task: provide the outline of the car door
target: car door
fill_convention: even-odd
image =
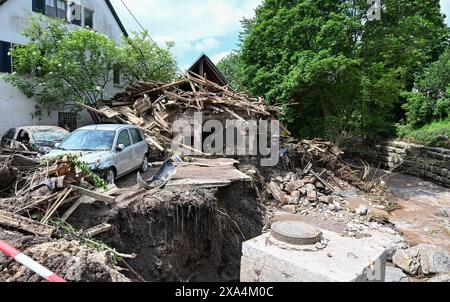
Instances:
[[[135,168],[140,167],[145,156],[147,152],[147,148],[148,148],[146,143],[144,140],[143,136],[139,130],[134,128],[130,128],[132,129],[129,129],[132,140],[135,163]]]
[[[12,143],[12,148],[22,150],[26,150],[30,151],[31,133],[26,129],[21,128],[23,129],[17,129],[16,137],[14,139]]]
[[[117,177],[123,175],[132,170],[134,167],[133,150],[129,133],[127,129],[123,129],[119,133],[117,138],[116,147]],[[120,151],[117,148],[121,143],[124,147],[124,149]]]

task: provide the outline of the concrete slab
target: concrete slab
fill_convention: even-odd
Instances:
[[[324,239],[328,240],[327,246],[321,250],[317,250],[314,246],[292,246],[275,241],[268,232],[256,238],[243,243],[241,267],[241,282],[363,282],[372,281],[385,282],[385,266],[388,253],[381,236],[375,236],[363,239],[347,238],[326,230],[322,230]]]

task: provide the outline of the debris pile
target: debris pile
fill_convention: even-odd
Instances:
[[[116,95],[109,101],[101,101],[96,104],[96,108],[84,105],[80,105],[104,118],[104,122],[132,124],[140,127],[152,149],[156,148],[162,151],[169,149],[172,139],[172,125],[177,116],[183,115],[192,118],[193,112],[200,112],[216,118],[220,115],[230,117],[235,120],[245,121],[251,118],[274,118],[280,114],[280,109],[265,104],[261,98],[257,99],[235,92],[227,87],[223,87],[192,73],[185,78],[169,84],[164,84],[152,82],[141,82],[131,85],[123,92]]]
[[[27,238],[31,240],[30,245],[21,246],[23,250],[31,256],[35,256],[37,261],[44,265],[51,262],[54,270],[73,281],[123,281],[128,280],[118,272],[110,260],[114,256],[133,258],[133,255],[121,255],[91,238],[110,230],[112,226],[107,224],[100,224],[79,233],[66,224],[67,219],[83,204],[92,204],[100,202],[111,204],[115,199],[113,190],[105,192],[106,183],[88,169],[85,164],[78,161],[76,157],[68,156],[42,161],[17,154],[1,156],[1,166],[0,173],[2,198],[0,198],[0,240],[7,240],[10,245],[17,239],[16,249],[21,247],[20,240]],[[33,273],[11,260],[0,255],[0,275],[0,279],[7,281],[33,281],[36,277]],[[22,234],[33,234],[27,236]],[[8,274],[14,271],[13,275]]]
[[[67,239],[54,239],[41,237],[25,236],[21,233],[13,231],[6,231],[0,227],[0,240],[5,240],[45,267],[49,267],[63,277],[66,281],[73,282],[126,282],[130,280],[121,273],[116,265],[116,260],[111,252],[83,245],[80,241]],[[41,282],[45,280],[33,273],[33,272],[0,252],[0,282]]]

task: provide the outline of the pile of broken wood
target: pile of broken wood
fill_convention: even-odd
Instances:
[[[65,157],[44,162],[15,154],[6,159],[2,158],[3,163],[0,172],[0,179],[9,179],[8,183],[1,182],[3,198],[0,198],[0,226],[21,230],[40,236],[49,237],[57,230],[49,222],[56,219],[65,222],[83,202],[87,204],[97,202],[113,203],[116,199],[110,195],[114,192],[110,191],[105,193],[104,189],[96,189],[92,182],[90,176],[79,170],[71,158]],[[112,226],[102,225],[87,234],[94,235],[107,230]]]
[[[173,136],[171,128],[175,118],[180,114],[190,115],[195,112],[202,112],[206,114],[224,114],[235,120],[245,121],[251,118],[263,118],[278,117],[281,109],[266,105],[261,98],[257,99],[238,93],[226,86],[222,87],[198,75],[191,73],[181,80],[168,84],[164,84],[152,82],[141,82],[131,85],[123,92],[116,95],[109,101],[100,101],[94,106],[80,105],[104,118],[103,122],[132,124],[140,127],[152,149],[156,148],[162,151],[169,149]]]

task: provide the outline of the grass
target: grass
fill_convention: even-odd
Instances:
[[[426,125],[421,128],[417,129],[413,129],[406,127],[401,127],[399,130],[399,136],[403,140],[414,143],[421,144],[429,146],[436,147],[450,148],[450,119],[447,120],[435,122]]]

